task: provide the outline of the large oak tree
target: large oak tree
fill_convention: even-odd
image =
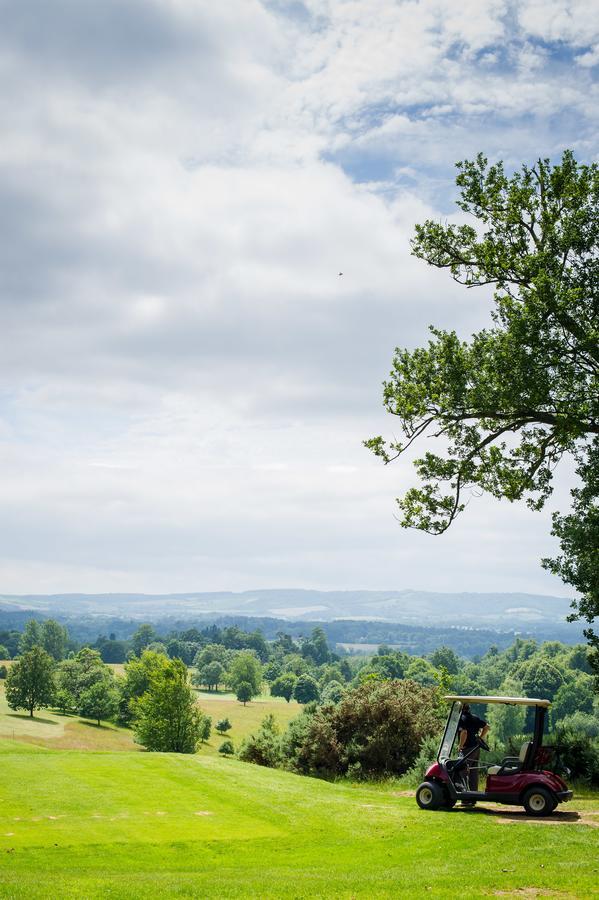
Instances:
[[[399,499],[402,525],[441,535],[464,509],[470,492],[481,490],[501,499],[525,500],[532,509],[540,509],[551,494],[554,469],[565,455],[574,459],[579,482],[572,492],[572,508],[553,515],[553,532],[560,540],[561,554],[542,564],[579,591],[572,618],[585,618],[589,626],[585,633],[595,649],[595,663],[598,667],[599,637],[591,627],[599,612],[599,219],[599,166],[579,164],[568,150],[556,166],[546,159],[507,175],[501,162],[490,166],[484,157],[458,163],[459,209],[473,217],[473,223],[451,224],[429,221],[416,227],[412,253],[469,288],[493,286],[492,324],[464,341],[454,332],[431,328],[432,337],[424,348],[396,350],[390,376],[384,385],[384,406],[400,421],[401,437],[387,444],[381,435],[365,443],[388,464],[425,436],[436,436],[438,452],[426,451],[414,462],[420,481]]]

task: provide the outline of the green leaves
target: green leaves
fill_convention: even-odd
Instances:
[[[403,525],[440,535],[466,507],[470,494],[481,490],[509,501],[525,500],[532,509],[540,509],[551,494],[554,468],[566,453],[579,459],[579,474],[588,487],[599,425],[599,166],[579,165],[569,150],[555,167],[545,158],[508,176],[501,162],[490,165],[484,156],[458,163],[459,209],[475,218],[475,223],[455,225],[429,221],[416,227],[412,253],[434,267],[447,269],[454,280],[468,287],[493,285],[492,326],[463,341],[453,332],[434,329],[427,345],[410,351],[398,347],[382,394],[386,410],[399,419],[401,435],[388,443],[379,435],[364,444],[388,464],[422,438],[437,437],[440,449],[413,460],[420,483],[398,499]],[[584,548],[589,539],[599,546],[596,527],[597,485],[590,500],[584,488],[573,493],[574,509],[570,516],[554,518],[554,533],[561,538],[564,556],[546,565],[585,594],[577,609],[590,621],[599,613],[597,559]]]

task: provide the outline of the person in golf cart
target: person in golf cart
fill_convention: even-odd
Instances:
[[[476,747],[475,751],[469,755],[467,776],[469,789],[473,791],[478,791],[479,773],[478,765],[480,754],[479,738],[484,740],[489,730],[489,726],[487,722],[472,713],[469,704],[465,703],[462,708],[458,727],[459,743],[458,748],[461,755]]]

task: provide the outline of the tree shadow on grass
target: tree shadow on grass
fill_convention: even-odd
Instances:
[[[7,716],[11,718],[21,719],[27,721],[58,726],[60,723],[55,720],[48,719],[37,716],[32,717],[27,714],[11,713],[7,713]]]
[[[80,719],[78,724],[92,728],[96,730],[110,730],[108,731],[117,730],[114,727],[107,723],[98,725],[98,722]]]

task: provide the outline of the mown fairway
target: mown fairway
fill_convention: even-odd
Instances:
[[[468,897],[506,895],[580,897],[599,896],[599,800],[589,798],[570,805],[557,824],[529,823],[520,812],[488,813],[481,812],[424,813],[418,810],[413,799],[389,788],[336,785],[217,758],[118,752],[54,751],[6,741],[0,744],[2,779],[0,811],[0,897],[148,897],[161,896],[260,897],[394,897],[401,896]]]

